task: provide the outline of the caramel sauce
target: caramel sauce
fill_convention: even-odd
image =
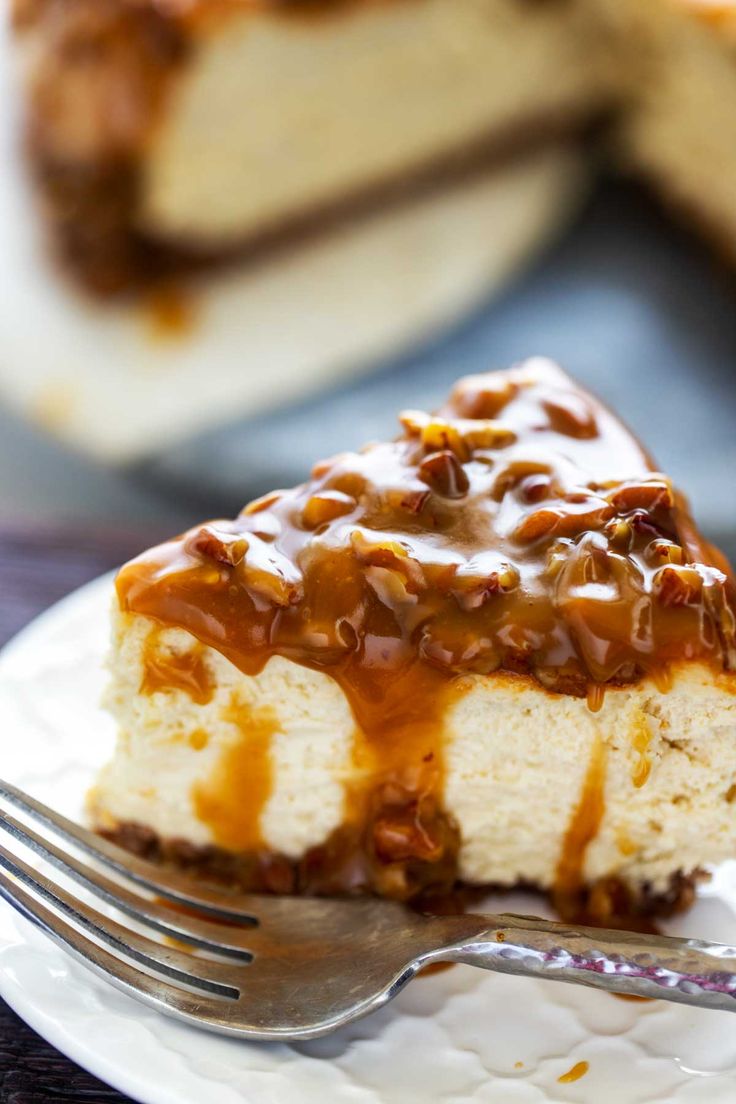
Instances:
[[[605,746],[600,738],[596,738],[586,773],[580,800],[565,835],[557,868],[553,894],[555,907],[563,918],[572,920],[580,917],[581,897],[585,884],[583,869],[588,846],[596,836],[605,811],[604,795],[606,766],[605,755]]]
[[[631,776],[633,785],[637,788],[641,788],[647,781],[651,772],[652,765],[649,750],[652,737],[652,733],[645,714],[640,710],[630,733],[631,745],[636,755],[636,759]]]
[[[582,1078],[589,1070],[589,1062],[584,1060],[577,1063],[568,1071],[558,1077],[558,1083],[564,1084],[576,1082]]]
[[[188,740],[190,746],[195,750],[202,750],[209,744],[209,736],[203,729],[197,729],[189,733]]]
[[[164,283],[153,287],[143,301],[144,316],[147,327],[152,337],[158,341],[172,341],[181,340],[189,336],[194,330],[197,316],[196,302],[191,288],[171,283]]]
[[[205,705],[211,700],[214,690],[213,680],[204,659],[204,650],[201,644],[197,643],[191,649],[181,653],[170,652],[161,647],[161,630],[154,629],[147,638],[144,645],[142,658],[143,670],[140,692],[144,694],[150,694],[161,691],[180,691],[186,693],[196,704]]]
[[[233,696],[232,704],[224,711],[223,719],[237,726],[241,737],[224,751],[210,779],[194,787],[192,798],[196,814],[201,821],[210,827],[215,843],[228,850],[245,852],[258,850],[262,846],[261,816],[272,789],[271,738],[278,729],[277,717],[270,708],[254,708]]]
[[[587,694],[587,704],[590,711],[596,713],[600,711],[603,705],[605,698],[605,687],[597,683],[590,683]]]
[[[409,878],[426,888],[431,870],[452,881],[458,832],[442,808],[444,714],[475,676],[486,677],[501,670],[536,681],[548,690],[587,698],[591,709],[600,708],[606,688],[650,677],[665,685],[670,664],[700,659],[723,671],[736,665],[733,579],[722,557],[699,537],[680,497],[627,430],[607,410],[552,364],[537,359],[513,370],[462,380],[438,415],[406,411],[400,438],[317,463],[307,484],[255,500],[234,520],[207,523],[127,564],[116,580],[121,608],[188,631],[253,676],[276,654],[334,677],[348,698],[356,723],[355,760],[364,783],[348,796],[346,826],[318,861],[343,866],[350,886],[369,876],[388,895],[410,896]],[[604,749],[596,748],[583,796],[566,838],[558,872],[559,897],[568,898],[581,890],[583,857],[603,814]],[[220,778],[228,806],[237,806],[236,785],[250,785],[237,755]],[[234,847],[258,836],[254,829],[228,826],[217,830]],[[210,812],[217,804],[214,786],[210,788]]]
[[[619,831],[617,834],[617,845],[619,850],[623,855],[628,856],[635,854],[638,848],[636,843],[623,831]]]

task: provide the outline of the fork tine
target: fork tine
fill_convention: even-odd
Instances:
[[[194,1023],[202,1021],[216,1021],[221,1019],[216,1007],[222,1003],[220,999],[182,989],[161,978],[151,977],[127,960],[118,957],[75,928],[62,917],[54,913],[33,897],[0,867],[0,896],[19,913],[61,946],[76,959],[130,996],[152,1006],[161,1012],[175,1014]]]
[[[243,932],[241,928],[226,927],[174,911],[127,889],[41,837],[28,825],[22,824],[9,814],[0,810],[0,829],[6,830],[11,836],[111,905],[135,919],[144,922],[167,937],[185,941],[202,949],[234,958],[241,961],[251,961],[253,955],[243,946]]]
[[[227,983],[234,967],[215,961],[196,958],[192,955],[161,945],[105,916],[43,875],[34,871],[21,859],[0,846],[0,866],[73,923],[83,928],[87,934],[103,942],[118,954],[133,960],[141,966],[180,984],[191,986],[217,996],[237,999],[240,990]]]
[[[255,920],[250,899],[247,895],[234,893],[226,888],[207,888],[174,871],[164,870],[152,863],[130,853],[66,818],[4,780],[0,780],[0,796],[17,808],[33,817],[40,823],[63,839],[87,853],[118,874],[156,895],[193,909],[197,909],[220,919],[250,922]]]

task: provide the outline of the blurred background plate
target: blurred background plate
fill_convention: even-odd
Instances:
[[[706,251],[678,229],[639,190],[611,180],[601,185],[566,237],[527,276],[441,339],[420,344],[412,354],[386,364],[364,380],[256,420],[240,419],[150,458],[140,467],[147,477],[181,493],[196,494],[207,513],[232,511],[253,494],[300,480],[315,457],[396,432],[396,411],[403,406],[426,408],[438,404],[459,375],[501,366],[533,354],[551,355],[602,397],[634,428],[666,471],[691,496],[698,519],[710,535],[736,556],[736,363],[736,285],[730,273],[719,271]]]
[[[588,174],[579,151],[550,147],[409,202],[398,203],[295,248],[276,251],[265,261],[210,274],[198,284],[164,289],[142,301],[113,304],[93,301],[76,292],[51,261],[21,149],[17,88],[7,39],[0,57],[0,184],[2,347],[0,354],[0,395],[8,406],[74,447],[104,461],[123,463],[167,447],[235,415],[255,417],[366,371],[369,366],[434,335],[504,287],[561,231],[578,205]]]
[[[103,306],[78,298],[49,261],[20,156],[8,56],[0,71],[0,219],[4,230],[0,262],[0,395],[7,408],[0,416],[0,460],[6,473],[0,504],[6,511],[136,521],[153,516],[173,529],[201,514],[233,513],[253,494],[300,480],[317,457],[395,432],[395,413],[402,405],[432,407],[457,377],[538,353],[553,356],[618,410],[693,499],[697,516],[708,533],[736,553],[736,433],[736,289],[730,275],[717,271],[708,252],[678,230],[641,191],[612,180],[601,184],[563,236],[585,193],[586,174],[577,156],[557,150],[538,153],[528,161],[393,213],[377,216],[317,247],[304,248],[265,265],[219,275],[194,291],[190,319],[169,330],[149,305]],[[91,460],[50,444],[49,433]],[[45,436],[23,426],[18,416],[43,428]]]

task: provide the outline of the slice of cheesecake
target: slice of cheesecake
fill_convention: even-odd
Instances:
[[[317,464],[307,484],[254,501],[233,521],[211,521],[127,564],[117,578],[109,704],[120,726],[119,746],[90,798],[96,828],[126,845],[253,890],[313,893],[369,891],[403,899],[432,897],[456,886],[535,886],[553,893],[562,912],[605,920],[683,904],[700,869],[736,853],[736,632],[734,588],[728,565],[697,533],[683,500],[617,418],[554,365],[538,358],[510,370],[461,380],[440,413],[405,412],[401,437]]]
[[[510,0],[102,0],[15,0],[16,21],[27,61],[28,141],[43,199],[64,256],[79,277],[97,291],[110,291],[174,268],[269,250],[350,222],[357,215],[448,188],[532,149],[576,134],[602,100],[588,3],[534,4]]]

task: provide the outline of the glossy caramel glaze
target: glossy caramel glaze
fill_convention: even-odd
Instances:
[[[412,895],[405,879],[407,861],[418,859],[429,869],[449,869],[458,831],[442,812],[444,716],[470,683],[466,676],[505,670],[536,680],[547,690],[587,697],[591,709],[600,708],[606,688],[651,676],[665,688],[669,663],[696,659],[730,671],[736,659],[733,580],[723,558],[699,537],[681,497],[612,414],[548,361],[534,360],[510,371],[464,379],[438,414],[404,413],[400,438],[319,463],[306,484],[252,502],[236,520],[207,523],[129,563],[117,578],[121,609],[186,629],[248,674],[256,674],[274,654],[332,675],[347,695],[357,727],[354,755],[366,784],[346,802],[346,840],[397,874],[392,896]],[[581,883],[584,854],[603,812],[603,750],[569,829],[559,869],[560,896],[574,896]],[[632,736],[638,756],[635,784],[642,784],[647,766],[644,735]]]
[[[445,688],[450,677],[462,673],[487,674],[500,668],[529,674],[556,691],[586,696],[591,683],[632,682],[647,673],[660,674],[671,661],[700,659],[731,670],[736,664],[733,580],[724,559],[698,536],[683,501],[633,438],[609,412],[550,363],[536,359],[517,369],[464,380],[437,416],[410,411],[401,416],[405,431],[397,441],[343,454],[316,465],[307,484],[253,501],[235,521],[211,521],[127,564],[117,578],[121,608],[187,629],[252,675],[274,654],[333,674],[347,691],[361,727],[371,727],[377,703],[385,722],[385,699],[399,678],[423,680],[423,696]],[[406,694],[400,693],[395,708],[412,711]]]

